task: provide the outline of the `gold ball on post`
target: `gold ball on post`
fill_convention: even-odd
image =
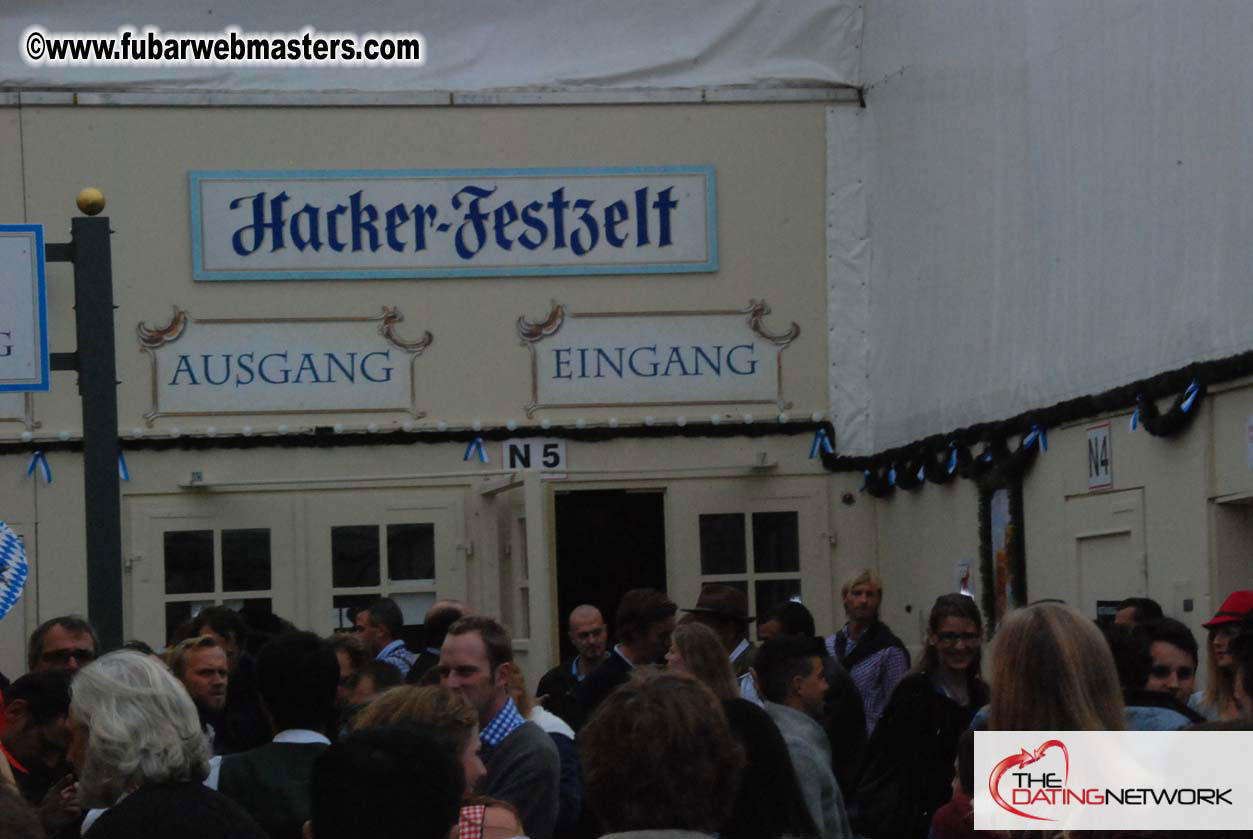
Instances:
[[[92,187],[83,189],[79,192],[76,198],[76,202],[79,209],[85,214],[91,216],[97,215],[104,209],[105,203],[105,199],[103,194],[99,189]]]

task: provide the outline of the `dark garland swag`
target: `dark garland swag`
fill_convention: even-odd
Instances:
[[[957,476],[985,484],[1003,485],[1009,480],[1020,478],[1032,466],[1041,449],[1045,447],[1044,430],[1063,424],[1134,407],[1136,412],[1133,421],[1154,437],[1170,438],[1183,432],[1194,422],[1207,391],[1207,384],[1253,375],[1253,351],[1219,361],[1199,363],[1095,395],[1070,400],[1039,411],[1027,412],[1001,422],[981,423],[865,457],[849,457],[822,452],[823,466],[833,472],[862,471],[865,479],[862,490],[876,498],[889,498],[897,488],[914,492],[925,482],[944,484]],[[1175,394],[1167,411],[1160,412],[1155,401]],[[1011,453],[1007,441],[1017,436],[1019,444]],[[971,454],[971,446],[983,445],[977,456]]]
[[[122,451],[144,451],[285,448],[322,448],[460,443],[467,444],[477,439],[487,442],[497,442],[529,434],[535,434],[581,442],[598,442],[626,438],[705,438],[797,436],[824,430],[830,440],[835,438],[831,423],[805,420],[785,423],[766,422],[679,426],[668,424],[578,428],[555,425],[548,429],[509,429],[502,427],[475,431],[468,429],[364,432],[360,431],[337,433],[329,426],[319,426],[307,432],[287,434],[260,433],[250,436],[220,432],[214,436],[185,434],[178,437],[160,436],[159,428],[150,436],[135,437],[123,436],[119,441]],[[83,440],[77,439],[0,443],[0,455],[42,452],[82,452]]]

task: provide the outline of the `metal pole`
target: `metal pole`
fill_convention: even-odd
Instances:
[[[109,218],[96,216],[72,218],[72,248],[74,264],[78,381],[82,405],[88,617],[99,634],[103,650],[120,648],[123,640],[123,606],[118,433],[115,346]]]

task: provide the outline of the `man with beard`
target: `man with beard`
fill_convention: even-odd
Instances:
[[[174,676],[182,682],[195,705],[200,716],[201,725],[212,737],[214,754],[226,753],[223,741],[223,715],[226,704],[229,675],[228,659],[226,653],[214,638],[206,635],[184,640],[174,647],[169,654],[167,663]]]
[[[896,685],[909,669],[909,655],[904,645],[878,617],[883,591],[882,583],[877,574],[869,569],[860,572],[842,586],[842,600],[849,622],[826,640],[827,652],[836,658],[852,678],[861,696],[864,710],[867,737],[872,733]]]

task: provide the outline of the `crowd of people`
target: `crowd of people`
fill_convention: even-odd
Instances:
[[[408,648],[401,609],[386,597],[355,614],[353,630],[326,639],[274,619],[260,631],[227,607],[206,607],[177,631],[160,653],[137,641],[105,654],[90,623],[71,615],[46,621],[30,637],[26,675],[1,683],[0,837],[318,839],[597,839],[847,839],[950,839],[977,835],[972,818],[974,730],[1176,730],[1194,727],[1248,727],[1253,717],[1253,590],[1232,593],[1205,627],[1205,689],[1195,690],[1201,650],[1190,630],[1147,598],[1126,599],[1109,626],[1100,626],[1063,602],[1038,602],[1004,616],[984,664],[985,621],[973,599],[961,593],[936,598],[918,660],[879,618],[884,584],[865,570],[841,587],[847,623],[831,636],[819,636],[808,608],[793,600],[753,617],[741,588],[707,585],[694,605],[682,609],[660,590],[626,591],[609,626],[597,606],[580,604],[568,617],[568,637],[576,652],[528,688],[506,627],[459,601],[438,601],[424,618],[422,649]]]

